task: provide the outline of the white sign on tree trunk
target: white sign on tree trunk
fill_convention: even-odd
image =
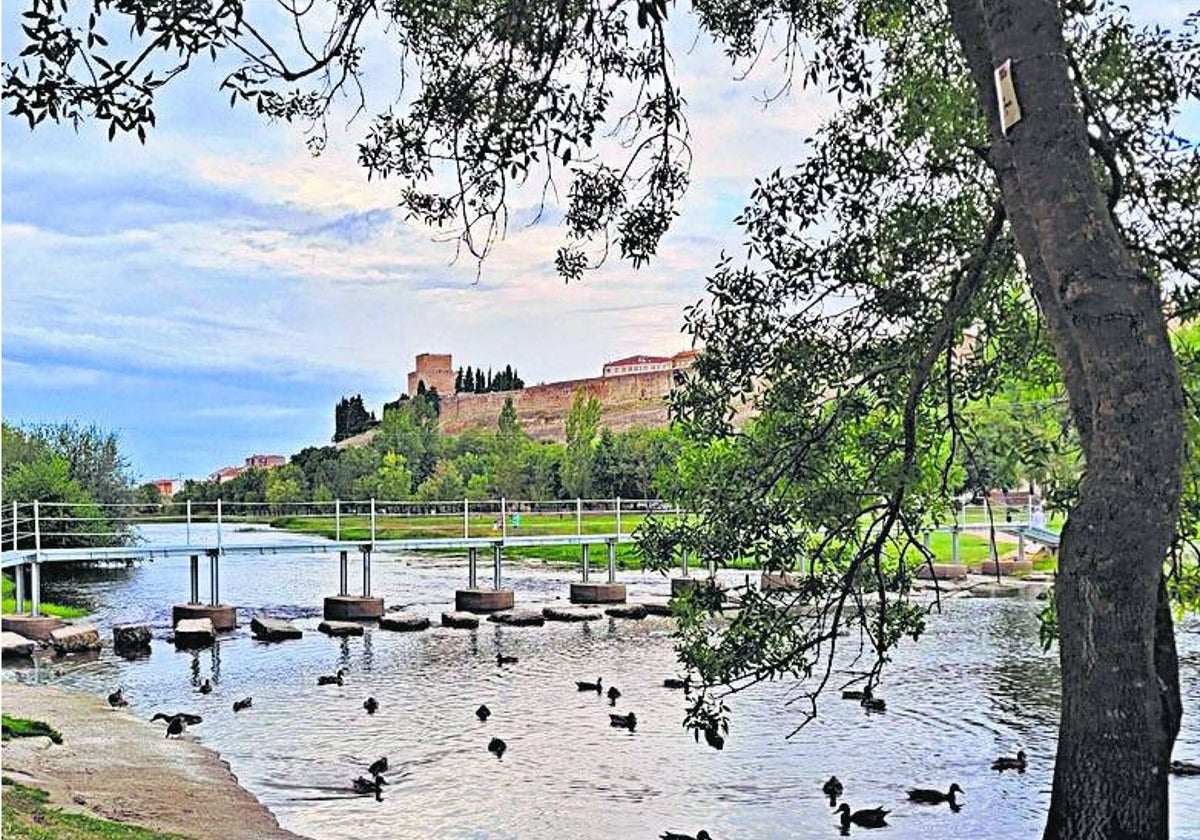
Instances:
[[[1012,77],[1012,61],[1011,58],[995,69],[994,77],[998,100],[1002,133],[1007,134],[1009,129],[1021,120],[1021,112]]]

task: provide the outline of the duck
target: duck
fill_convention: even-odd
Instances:
[[[123,695],[123,688],[119,687],[116,691],[109,694],[107,699],[110,707],[114,708],[127,707],[129,704]]]
[[[211,693],[213,690],[210,680],[207,677],[203,682],[199,688],[199,692],[206,695]]]
[[[841,823],[843,829],[848,829],[852,823],[865,828],[875,828],[887,826],[885,818],[889,811],[881,808],[867,809],[852,811],[848,803],[842,803],[835,812],[839,814]]]
[[[1015,770],[1023,773],[1026,768],[1026,753],[1019,749],[1015,757],[1002,756],[996,759],[991,765],[991,769],[1002,772],[1008,770]]]
[[[723,750],[725,743],[725,738],[714,728],[704,729],[704,737],[709,746],[717,750]]]
[[[660,840],[712,840],[711,836],[705,829],[700,829],[695,836],[671,831],[666,831],[660,835]]]
[[[253,698],[249,697],[233,702],[233,710],[235,713],[251,707]]]
[[[369,715],[373,715],[378,710],[379,704],[373,697],[369,697],[363,702],[363,707]]]
[[[635,730],[637,725],[637,719],[635,713],[631,712],[625,715],[615,714],[609,714],[611,727],[628,729],[631,732]]]
[[[615,705],[616,700],[620,698],[621,694],[620,690],[615,687],[610,687],[607,691],[607,696],[611,704]]]
[[[598,678],[594,683],[590,682],[578,681],[576,683],[578,691],[593,691],[598,694],[600,694],[602,690],[602,685],[601,678]]]
[[[1171,762],[1170,767],[1170,773],[1175,775],[1184,776],[1200,776],[1200,764],[1181,760],[1176,760]]]
[[[489,743],[487,749],[498,758],[502,758],[503,754],[507,749],[507,744],[501,739],[497,737],[493,737]]]
[[[318,686],[332,685],[335,684],[339,686],[344,685],[344,677],[345,673],[344,669],[339,668],[335,675],[322,675],[318,676],[317,681]]]
[[[690,678],[679,679],[679,678],[670,677],[663,680],[663,686],[664,688],[677,690],[689,688],[690,682]]]
[[[200,724],[203,720],[200,716],[187,713],[178,713],[173,715],[169,715],[160,712],[155,714],[151,719],[152,722],[163,720],[167,722],[166,738],[182,736],[187,726]]]
[[[844,690],[842,693],[842,699],[847,700],[861,701],[873,698],[873,690],[868,686],[860,690]]]
[[[355,778],[352,783],[353,790],[357,793],[364,794],[369,794],[373,793],[378,801],[382,801],[382,786],[387,785],[387,781],[377,774],[374,774],[372,779],[370,780],[360,776]]]
[[[833,800],[842,795],[844,791],[844,786],[836,776],[831,776],[824,784],[822,788],[823,793],[828,796]]]
[[[387,771],[389,766],[388,760],[387,756],[383,756],[368,766],[368,772],[373,776],[380,776],[383,772]]]
[[[498,666],[503,666],[509,664],[516,664],[519,660],[517,656],[504,655],[500,653],[497,653],[496,660]]]
[[[947,792],[930,789],[909,789],[908,794],[908,800],[928,804],[950,803],[953,807],[955,803],[955,796],[964,792],[957,783],[953,783]]]
[[[886,702],[881,698],[867,697],[860,700],[860,705],[868,712],[886,712]]]
[[[481,721],[485,721],[486,722],[491,715],[490,709],[485,705],[480,705],[475,713],[477,718]]]

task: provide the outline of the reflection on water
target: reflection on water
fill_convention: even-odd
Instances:
[[[241,628],[209,651],[177,652],[165,641],[170,605],[189,591],[186,558],[87,573],[86,583],[58,581],[59,590],[93,599],[103,624],[148,620],[157,627],[152,656],[127,661],[105,651],[97,661],[65,660],[38,674],[68,687],[100,694],[122,684],[136,714],[191,710],[206,718],[192,733],[227,759],[240,781],[274,811],[285,827],[315,838],[651,838],[667,828],[693,833],[704,827],[716,838],[836,837],[840,828],[820,786],[833,773],[843,781],[852,808],[889,807],[889,838],[1038,836],[1048,804],[1058,705],[1057,659],[1039,652],[1034,604],[1019,600],[951,600],[919,643],[900,649],[883,688],[889,711],[868,717],[855,703],[826,699],[820,717],[789,741],[782,736],[799,720],[786,684],[767,685],[732,699],[733,725],[724,751],[713,751],[681,727],[683,694],[663,689],[661,679],[675,673],[669,620],[655,619],[513,628],[484,623],[477,631],[388,632],[369,627],[364,637],[334,640],[315,632],[322,596],[337,591],[337,558],[298,555],[225,559],[220,573],[224,598],[242,606]],[[380,556],[373,565],[373,589],[392,605],[407,604],[436,618],[465,580],[465,561]],[[1180,635],[1186,714],[1178,756],[1200,758],[1200,730],[1194,721],[1200,689],[1200,639],[1194,627]],[[504,573],[522,603],[546,603],[565,595],[570,574],[513,566]],[[260,609],[295,618],[306,637],[274,646],[255,642],[245,628],[250,614]],[[1200,780],[1178,779],[1173,794],[1174,836],[1200,838]],[[574,681],[598,677],[622,690],[615,711],[636,711],[639,725],[634,733],[609,727],[607,699],[575,690]],[[962,810],[906,804],[903,791],[912,785],[945,789],[955,781],[967,791]],[[390,759],[382,801],[347,793],[351,780],[382,754]],[[1028,773],[997,775],[988,769],[992,758],[1020,748],[1030,755]],[[633,593],[666,593],[658,577],[623,573]],[[346,685],[317,687],[316,678],[342,667]],[[151,541],[170,541],[182,536],[167,526],[146,530]],[[492,736],[504,738],[509,748],[499,760],[485,749]],[[253,708],[234,714],[232,702],[252,695]],[[496,667],[496,652],[518,656],[515,665]],[[473,714],[482,702],[494,713],[485,724]],[[373,717],[361,708],[367,695],[381,704]],[[195,689],[207,677],[216,689],[205,697]],[[262,541],[264,535],[239,533],[228,539]]]

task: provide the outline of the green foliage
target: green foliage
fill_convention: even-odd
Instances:
[[[5,499],[14,501],[37,500],[40,505],[38,512],[41,531],[42,548],[75,547],[111,544],[115,535],[118,539],[123,532],[96,504],[86,490],[70,474],[70,464],[64,456],[54,454],[19,464],[3,477]],[[36,544],[32,505],[21,508],[18,547],[33,548]]]
[[[307,498],[304,473],[297,465],[289,463],[284,465],[265,471],[265,501],[273,505],[278,505],[303,501]]]
[[[13,738],[28,737],[48,737],[54,744],[61,744],[63,740],[60,732],[45,722],[29,719],[19,718],[4,714],[2,718],[2,740],[9,740]]]
[[[2,827],[3,835],[11,840],[187,840],[183,837],[150,830],[125,822],[114,822],[82,814],[69,813],[48,806],[50,796],[46,791],[21,784],[5,776],[3,780],[3,796]]]
[[[565,423],[566,449],[561,468],[561,480],[568,497],[587,498],[591,496],[594,484],[594,467],[596,459],[596,443],[600,414],[600,402],[593,396],[589,396],[581,389],[576,389]]]
[[[415,494],[417,499],[423,501],[435,501],[456,500],[465,497],[467,488],[462,476],[453,462],[439,461],[432,475],[426,479],[418,486]]]

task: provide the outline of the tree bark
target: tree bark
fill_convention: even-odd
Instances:
[[[1046,840],[1168,837],[1167,767],[1179,725],[1180,698],[1173,632],[1162,572],[1177,519],[1181,485],[1183,422],[1182,393],[1157,287],[1135,266],[1115,226],[1092,170],[1084,120],[1078,107],[1066,57],[1060,9],[1050,0],[949,0],[951,19],[992,129],[992,159],[1014,236],[1056,348],[1088,466],[1078,500],[1063,531],[1056,591],[1062,672],[1062,714]],[[1000,130],[992,70],[1009,58],[1023,117],[1005,136]]]

